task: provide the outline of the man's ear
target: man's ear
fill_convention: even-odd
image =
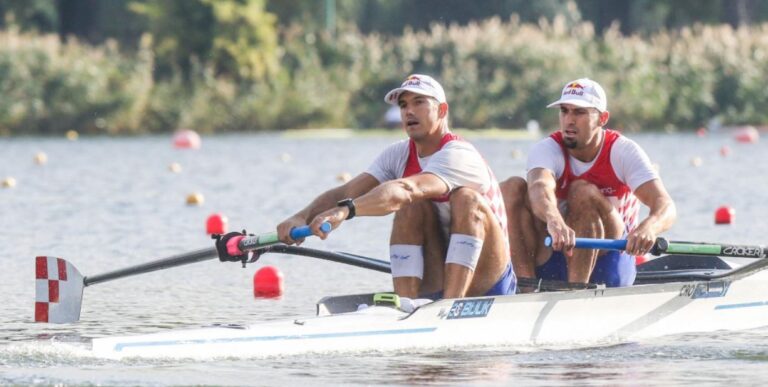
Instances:
[[[447,115],[449,108],[448,104],[446,103],[440,103],[438,109],[439,118],[443,118]]]
[[[610,117],[610,113],[607,111],[603,112],[601,112],[599,118],[599,126],[602,126],[600,127],[607,125],[608,122]]]

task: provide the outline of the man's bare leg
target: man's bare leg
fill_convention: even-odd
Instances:
[[[507,213],[510,250],[513,267],[517,276],[523,278],[536,278],[535,267],[543,264],[550,258],[552,250],[544,246],[543,241],[547,234],[545,223],[534,216],[527,191],[528,187],[526,180],[520,177],[511,177],[500,185]],[[533,288],[521,287],[520,292],[532,292]]]
[[[608,199],[604,197],[596,186],[582,180],[578,180],[571,183],[567,199],[568,207],[566,218],[566,222],[575,232],[578,237],[597,238],[608,238],[615,239],[621,237],[624,225],[618,213]],[[575,249],[571,257],[566,257],[568,268],[568,281],[576,283],[587,283],[595,266],[599,250],[589,249]]]
[[[423,246],[424,270],[422,279],[415,277],[401,277],[393,278],[394,292],[403,297],[416,298],[421,295],[432,294],[442,290],[443,282],[443,270],[446,244],[440,230],[434,205],[429,200],[423,200],[403,207],[395,213],[390,241],[390,245],[406,245]]]
[[[498,282],[510,261],[504,234],[495,216],[483,197],[478,192],[468,188],[460,188],[452,192],[450,199],[451,205],[451,234],[461,234],[470,236],[483,241],[480,257],[474,271],[468,267],[460,264],[450,263],[445,263],[444,298],[454,298],[483,295]]]

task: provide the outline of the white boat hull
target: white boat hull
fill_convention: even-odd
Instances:
[[[423,306],[410,315],[390,307],[376,306],[353,312],[333,314],[300,319],[233,327],[211,327],[134,336],[99,338],[93,340],[93,353],[97,356],[111,358],[138,357],[205,358],[220,357],[254,357],[311,353],[402,350],[483,346],[556,346],[584,346],[617,343],[674,334],[723,330],[740,330],[768,326],[768,271],[761,270],[738,277],[703,281],[642,285],[625,288],[598,289],[447,300],[442,300]]]

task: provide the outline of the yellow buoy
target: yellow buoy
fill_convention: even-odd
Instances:
[[[511,157],[514,159],[518,159],[522,158],[523,154],[523,152],[517,149],[513,149],[511,152]]]
[[[47,155],[43,152],[39,152],[35,154],[34,159],[35,164],[39,165],[43,165],[47,163]]]
[[[693,157],[690,162],[693,167],[699,167],[703,164],[703,160],[699,157]]]
[[[174,162],[168,166],[169,171],[173,172],[174,173],[180,173],[182,170],[181,164]]]
[[[339,182],[345,183],[351,180],[352,178],[351,174],[347,172],[343,172],[339,174],[338,174],[336,178]]]
[[[70,130],[66,132],[66,138],[71,141],[74,141],[78,139],[79,135],[77,131],[73,130]]]
[[[290,154],[286,153],[282,153],[280,157],[281,161],[285,162],[286,163],[291,161],[292,160],[292,156]]]
[[[3,188],[13,188],[15,187],[17,183],[14,177],[8,177],[4,179],[3,179],[1,183],[0,184],[2,187]]]
[[[189,195],[188,195],[186,199],[186,203],[189,205],[202,205],[204,202],[204,198],[202,194],[198,193],[193,193]]]

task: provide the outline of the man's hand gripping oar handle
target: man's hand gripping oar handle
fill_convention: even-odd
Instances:
[[[249,235],[245,231],[241,232],[233,232],[223,235],[215,235],[217,252],[221,261],[243,262],[245,264],[248,258],[248,252],[274,244],[279,243],[278,234],[275,232],[258,235]],[[294,227],[290,233],[291,239],[298,240],[313,235],[309,226]],[[320,229],[326,233],[330,232],[332,228],[330,223],[326,222],[321,225]]]
[[[656,239],[650,253],[657,256],[663,254],[694,255],[719,256],[753,258],[764,258],[768,257],[768,247],[763,246],[722,244],[673,241],[669,241],[664,238],[660,237]],[[600,239],[590,238],[576,238],[575,244],[575,248],[617,250],[625,250],[627,241],[623,240]],[[552,242],[551,237],[546,237],[544,242],[546,246],[551,246]]]
[[[626,250],[627,241],[622,239],[617,240],[609,239],[585,238],[576,238],[575,243],[575,248],[590,249],[615,250]],[[664,238],[658,237],[650,251],[654,255],[660,255],[663,253],[667,253],[669,242]],[[544,241],[545,246],[549,247],[552,246],[552,238],[548,235]]]

